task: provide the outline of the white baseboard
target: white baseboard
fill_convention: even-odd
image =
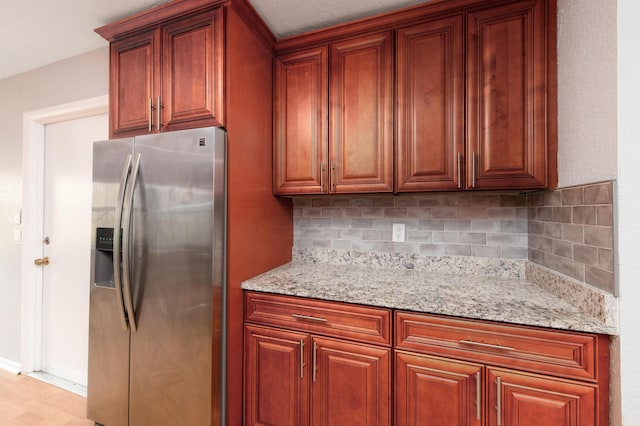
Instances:
[[[7,371],[13,374],[19,374],[21,370],[21,366],[19,363],[5,359],[0,357],[0,369],[6,370]]]

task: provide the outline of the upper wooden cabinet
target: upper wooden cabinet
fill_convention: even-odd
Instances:
[[[275,69],[275,100],[274,193],[281,194],[379,192],[391,192],[393,188],[393,33],[389,31],[346,40],[277,57]]]
[[[468,122],[467,165],[473,170],[467,178],[467,187],[483,189],[508,188],[543,188],[548,186],[548,163],[549,151],[547,129],[547,122],[556,118],[549,116],[547,103],[548,71],[547,49],[552,47],[548,45],[545,0],[525,0],[485,10],[469,13],[467,20],[467,81],[468,99],[467,106]]]
[[[275,102],[275,194],[443,191],[471,189],[512,189],[553,188],[557,183],[556,64],[556,0],[483,1],[475,0],[453,0],[446,2],[434,2],[278,41]],[[393,61],[395,73],[388,71]]]
[[[131,35],[117,37],[110,45],[110,134],[112,138],[198,127],[223,125],[223,94],[224,24],[222,8],[218,8],[200,14],[170,21]]]
[[[463,188],[464,164],[464,38],[463,15],[455,16],[399,29],[396,38],[396,89],[397,93],[396,180],[396,191],[454,190]]]

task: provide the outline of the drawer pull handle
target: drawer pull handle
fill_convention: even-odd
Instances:
[[[485,348],[496,349],[506,351],[513,351],[516,349],[512,347],[511,347],[489,344],[467,340],[460,340],[459,343],[473,346],[477,346]]]
[[[317,344],[318,343],[314,342],[313,349],[313,382],[317,381],[316,380],[317,366]]]
[[[323,322],[323,323],[328,321],[327,319],[319,317],[315,317],[299,314],[292,314],[292,317],[296,319],[314,321],[319,322]]]

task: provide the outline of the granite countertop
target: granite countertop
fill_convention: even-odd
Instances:
[[[553,328],[607,334],[617,334],[617,329],[587,314],[538,285],[520,278],[512,278],[432,272],[415,270],[304,262],[296,260],[241,283],[242,289],[288,295],[422,312]]]

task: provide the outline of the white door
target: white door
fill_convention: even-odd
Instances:
[[[40,368],[42,372],[82,386],[87,385],[88,327],[90,266],[92,162],[92,141],[108,139],[108,116],[104,114],[45,125],[43,256],[49,258],[49,264],[43,266],[42,291],[42,334]]]

